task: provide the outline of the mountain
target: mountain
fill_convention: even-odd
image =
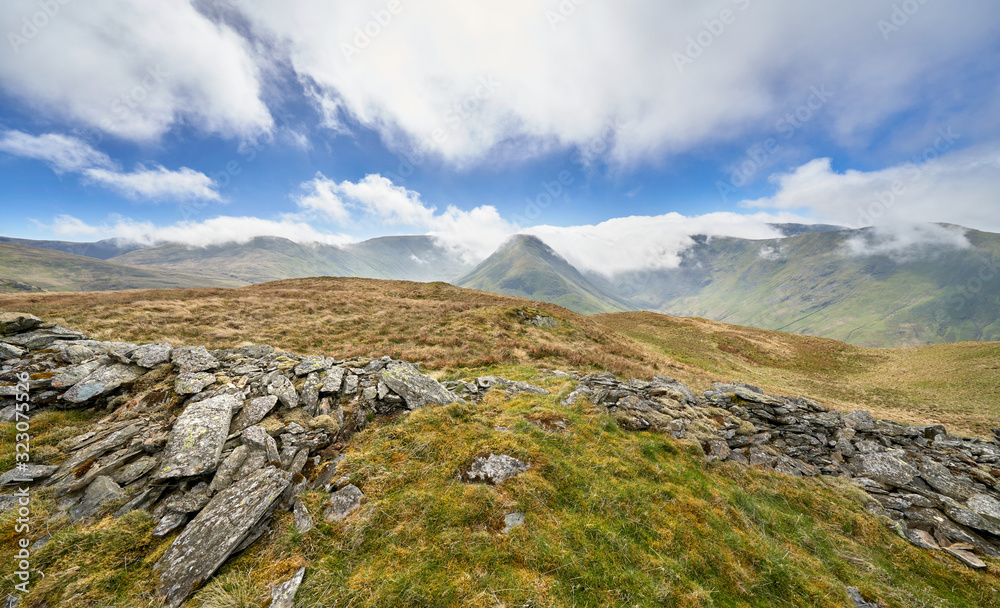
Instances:
[[[521,297],[557,304],[581,314],[588,314],[628,310],[632,308],[628,303],[596,286],[571,265],[537,237],[528,235],[516,235],[506,242],[469,274],[455,281],[456,286]]]
[[[256,237],[244,243],[230,243],[200,247],[172,243],[135,250],[116,257],[112,261],[133,265],[162,268],[209,277],[255,283],[291,278],[318,276],[341,276],[428,281],[454,279],[472,268],[429,236],[393,236],[373,239],[340,247],[320,244],[302,244],[278,237]]]
[[[0,237],[0,243],[7,243],[54,250],[104,260],[126,253],[133,250],[142,248],[142,245],[120,241],[116,239],[107,239],[95,242],[78,242],[43,240],[34,240],[5,237]]]
[[[972,230],[964,232],[971,246],[965,249],[923,244],[892,253],[851,253],[850,244],[878,250],[880,237],[869,229],[810,233],[781,239],[751,241],[733,238],[703,239],[686,253],[679,268],[618,276],[609,286],[636,307],[683,316],[695,316],[744,325],[833,338],[860,345],[895,346],[975,340],[1000,340],[1000,235]]]
[[[218,286],[227,287],[237,286],[242,283],[149,268],[140,268],[60,251],[5,242],[0,242],[0,291],[6,292],[31,291],[98,291],[132,289],[153,289]]]

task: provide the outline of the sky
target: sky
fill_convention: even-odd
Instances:
[[[159,0],[4,0],[0,19],[0,235],[26,238],[85,241],[120,238],[147,244],[172,240],[201,245],[268,235],[334,244],[393,234],[432,234],[472,261],[482,259],[513,233],[536,233],[573,261],[606,272],[674,263],[693,233],[761,238],[778,236],[770,223],[784,221],[878,227],[909,239],[956,240],[919,225],[937,221],[1000,233],[1000,5],[993,0],[781,0],[616,0],[326,0]]]

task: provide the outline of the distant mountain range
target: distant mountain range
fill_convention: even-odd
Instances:
[[[109,241],[78,243],[0,238],[0,291],[45,290],[101,290],[169,287],[236,286],[289,278],[339,276],[422,281],[445,281],[464,287],[554,303],[584,314],[647,309],[679,316],[697,316],[730,323],[834,338],[858,345],[893,346],[973,340],[1000,340],[1000,235],[968,229],[969,248],[923,245],[890,254],[850,254],[849,241],[878,245],[878,235],[869,229],[849,229],[828,225],[777,224],[783,239],[752,240],[727,237],[697,237],[677,268],[624,273],[611,277],[576,268],[537,237],[518,234],[476,266],[430,236],[390,236],[341,247],[298,243],[278,237],[257,237],[247,242],[199,247],[170,243],[146,248]]]

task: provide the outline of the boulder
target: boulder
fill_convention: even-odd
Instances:
[[[496,485],[502,483],[507,479],[527,470],[529,465],[505,454],[491,454],[487,457],[476,457],[469,469],[462,474],[462,478],[466,481],[476,481],[485,482]]]
[[[276,396],[284,406],[291,409],[299,406],[299,396],[290,380],[284,376],[276,373],[268,386],[269,394]]]
[[[858,476],[865,477],[886,485],[897,487],[906,487],[919,474],[917,470],[891,453],[887,452],[878,452],[876,453],[862,454],[855,457],[852,461]]]
[[[28,313],[18,312],[0,312],[0,336],[7,336],[25,332],[42,325],[42,320],[35,316]]]
[[[212,472],[216,469],[227,437],[233,408],[240,402],[234,395],[221,395],[193,403],[186,408],[177,419],[170,433],[164,452],[162,463],[156,474],[158,480],[199,475]]]
[[[403,398],[408,409],[413,410],[428,404],[448,404],[461,400],[442,386],[435,380],[426,375],[420,374],[416,367],[409,363],[393,361],[387,365],[381,373],[381,379],[390,389]]]
[[[320,393],[335,393],[339,391],[343,382],[345,371],[345,369],[340,367],[331,367],[326,373],[323,378],[323,382],[320,388]]]
[[[0,360],[7,360],[20,358],[28,351],[21,347],[14,345],[0,342]]]
[[[13,468],[0,476],[0,486],[4,486],[15,483],[25,483],[25,480],[34,481],[46,478],[50,476],[58,470],[59,466],[45,465],[41,465],[29,463],[20,463]]]
[[[150,369],[162,364],[169,362],[171,358],[172,346],[167,343],[153,343],[140,346],[132,353],[131,357],[133,362],[142,367]]]
[[[108,476],[98,476],[88,485],[83,497],[80,502],[69,510],[70,517],[75,521],[89,517],[98,512],[102,506],[122,497],[123,493],[121,487]]]
[[[290,482],[288,473],[272,468],[258,471],[215,495],[205,508],[189,523],[154,566],[159,575],[158,591],[169,608],[177,608],[221,566],[229,556],[257,531],[276,506],[278,500]]]
[[[182,395],[196,394],[217,381],[214,374],[206,372],[192,372],[190,373],[183,373],[179,375],[175,381],[174,388],[176,393]]]
[[[364,496],[360,489],[351,483],[332,494],[323,513],[325,519],[328,521],[338,522],[343,520],[352,512],[360,506]]]
[[[238,433],[248,427],[256,424],[265,418],[278,402],[278,397],[274,395],[269,395],[248,400],[233,422],[231,430],[234,433]]]
[[[97,369],[76,383],[67,391],[63,394],[62,399],[71,403],[79,404],[96,397],[110,392],[129,382],[136,380],[145,373],[144,369],[138,366],[119,363],[114,363]]]
[[[204,346],[198,346],[196,347],[182,347],[176,348],[171,351],[171,360],[177,367],[180,372],[200,372],[217,368],[219,364],[218,360],[208,352]]]

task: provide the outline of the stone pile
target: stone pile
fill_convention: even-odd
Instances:
[[[28,373],[31,408],[104,408],[110,413],[88,432],[61,442],[58,449],[69,456],[59,466],[34,464],[5,473],[0,484],[30,479],[52,488],[58,498],[59,517],[79,520],[103,514],[117,504],[116,517],[137,509],[147,509],[157,521],[155,537],[181,531],[156,565],[159,589],[168,606],[179,606],[227,560],[265,533],[274,509],[294,510],[296,525],[312,526],[312,517],[295,495],[310,487],[332,492],[323,516],[338,522],[359,506],[364,493],[336,474],[339,453],[350,436],[367,425],[371,419],[434,404],[448,404],[460,399],[409,363],[388,358],[339,360],[318,356],[301,357],[262,345],[210,351],[202,347],[173,347],[169,344],[136,344],[90,340],[81,333],[46,324],[31,315],[0,312],[0,419],[14,420],[18,378]],[[275,591],[275,605],[291,605],[286,587]]]
[[[609,373],[581,377],[578,387],[562,402],[568,406],[584,398],[608,412],[624,429],[661,431],[700,443],[709,461],[728,461],[769,468],[789,475],[813,477],[823,475],[851,478],[871,496],[870,510],[886,517],[901,536],[919,547],[945,551],[972,568],[987,567],[976,555],[1000,556],[1000,436],[991,441],[953,436],[941,425],[909,426],[873,418],[867,411],[833,412],[809,399],[767,395],[758,387],[739,383],[727,384],[717,383],[698,397],[676,380],[657,375],[652,381],[618,379]]]

